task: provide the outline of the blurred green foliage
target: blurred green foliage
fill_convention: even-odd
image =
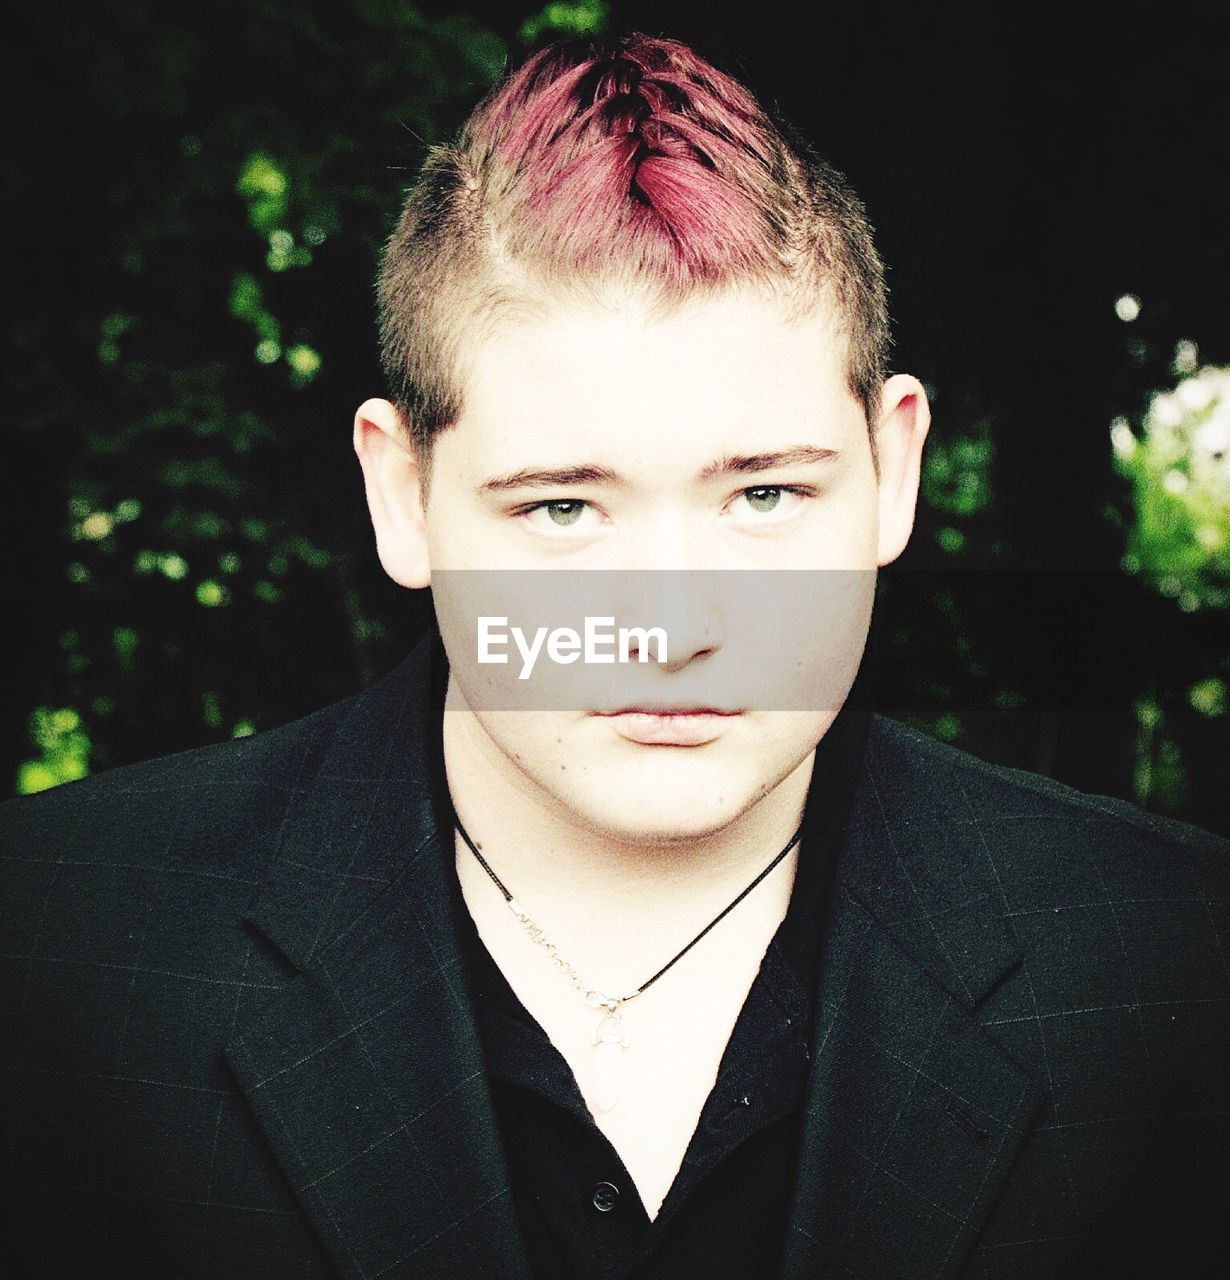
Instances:
[[[1180,343],[1172,368],[1179,377],[1176,387],[1152,394],[1136,435],[1126,417],[1119,417],[1110,425],[1114,467],[1130,484],[1126,516],[1114,513],[1127,534],[1122,566],[1187,613],[1203,611],[1222,615],[1230,637],[1230,455],[1230,370],[1213,367],[1197,368],[1194,343]],[[1191,786],[1178,744],[1165,733],[1166,714],[1151,692],[1135,701],[1138,728],[1134,788],[1136,798],[1175,811],[1183,809]],[[1208,673],[1187,690],[1187,703],[1208,720],[1227,717],[1226,679]],[[1225,645],[1219,668],[1230,675],[1230,645]]]
[[[16,789],[19,794],[33,793],[86,776],[89,771],[90,740],[83,729],[81,717],[75,708],[38,707],[31,713],[29,725],[31,739],[39,753],[37,758],[23,762],[19,770]]]
[[[968,434],[933,438],[925,451],[920,482],[920,498],[937,516],[948,517],[934,531],[935,541],[945,553],[957,555],[967,550],[973,519],[988,509],[993,499],[990,477],[994,460],[994,450],[990,419],[980,418],[972,424]]]
[[[1173,390],[1155,393],[1144,416],[1142,435],[1136,436],[1124,418],[1112,423],[1112,443],[1116,468],[1131,484],[1131,512],[1124,568],[1142,575],[1156,590],[1176,599],[1181,608],[1189,612],[1203,608],[1230,608],[1230,369],[1208,367],[1191,371]]]
[[[518,35],[520,41],[527,45],[532,45],[546,37],[582,37],[598,34],[605,29],[609,18],[608,5],[599,0],[581,0],[572,4],[556,1],[548,4],[538,13],[526,18],[519,28]]]

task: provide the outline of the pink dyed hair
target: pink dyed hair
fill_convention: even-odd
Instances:
[[[831,299],[846,337],[848,382],[873,423],[889,345],[884,273],[862,205],[839,173],[789,140],[746,88],[680,42],[635,33],[595,44],[557,43],[540,50],[501,80],[470,116],[454,143],[432,147],[384,251],[378,284],[381,357],[392,400],[408,424],[425,470],[430,466],[431,440],[460,416],[466,340],[515,307],[620,283],[648,292],[668,307],[699,291],[749,284],[771,290],[800,315]]]

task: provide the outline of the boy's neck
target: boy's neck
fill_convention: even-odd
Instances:
[[[813,751],[773,790],[723,828],[698,838],[660,835],[652,839],[630,840],[583,825],[510,763],[469,710],[455,696],[450,683],[443,724],[443,750],[448,789],[456,811],[469,834],[515,897],[546,911],[580,909],[585,914],[600,909],[635,912],[643,922],[671,919],[672,904],[733,898],[786,846],[802,820],[815,758]]]

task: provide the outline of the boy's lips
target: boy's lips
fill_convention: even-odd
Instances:
[[[610,720],[616,732],[626,739],[646,745],[698,746],[715,739],[722,731],[725,722],[738,716],[740,712],[704,707],[633,707],[599,714]]]

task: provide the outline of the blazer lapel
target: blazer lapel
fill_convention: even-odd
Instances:
[[[281,1167],[341,1274],[353,1280],[404,1277],[420,1280],[529,1280],[483,1070],[481,1050],[464,989],[461,957],[454,942],[445,877],[452,858],[451,825],[432,792],[433,676],[440,677],[438,640],[429,634],[407,662],[338,713],[322,713],[323,734],[307,764],[267,876],[246,918],[279,948],[297,972],[273,999],[247,1012],[224,1047],[227,1060]]]
[[[973,822],[958,777],[926,753],[909,749],[912,730],[874,715],[850,808],[834,849],[836,870],[818,990],[808,1100],[782,1280],[841,1274],[890,1278],[921,1275],[940,1280],[956,1275],[1046,1098],[1045,1090],[1012,1061],[979,1023],[975,1013],[986,996],[1016,970],[1022,957],[1007,920],[992,857]]]

